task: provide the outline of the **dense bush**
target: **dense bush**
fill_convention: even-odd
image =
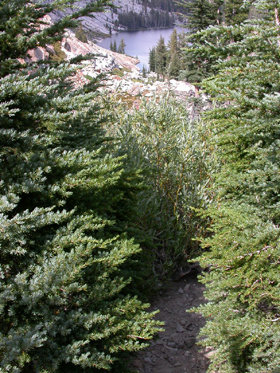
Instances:
[[[280,317],[279,246],[280,161],[279,156],[280,133],[279,78],[279,4],[274,1],[255,1],[254,5],[259,9],[259,18],[241,25],[216,27],[205,30],[196,36],[198,41],[200,37],[203,43],[191,46],[200,54],[217,61],[217,74],[204,82],[204,87],[219,104],[207,117],[211,121],[212,143],[217,146],[217,154],[222,163],[221,171],[215,176],[215,187],[218,191],[214,205],[205,213],[213,219],[213,236],[204,241],[205,252],[200,259],[203,265],[211,266],[211,272],[202,279],[207,285],[207,298],[211,301],[199,310],[209,319],[201,334],[206,336],[204,345],[213,347],[215,351],[209,372],[242,373],[278,372],[280,365],[279,321]]]
[[[55,1],[45,5],[19,0],[3,0],[0,5],[0,157],[1,170],[0,191],[0,261],[0,372],[91,372],[111,369],[115,361],[126,351],[135,351],[144,347],[158,329],[151,313],[146,312],[147,305],[142,304],[134,295],[128,295],[126,289],[134,273],[122,267],[141,250],[135,243],[128,229],[135,219],[135,192],[141,185],[141,178],[136,169],[124,170],[124,157],[115,156],[112,142],[105,137],[102,129],[109,120],[106,107],[97,104],[96,82],[92,81],[82,89],[74,90],[71,81],[78,66],[67,63],[59,64],[55,62],[27,65],[17,59],[26,57],[29,48],[60,41],[65,27],[76,27],[75,19],[88,12],[100,10],[105,1],[96,2],[46,29],[39,29],[44,14],[61,8],[62,1]]]
[[[207,219],[202,218],[196,213],[196,209],[205,208],[210,205],[213,195],[207,191],[212,182],[212,175],[217,166],[215,160],[213,149],[207,145],[209,131],[202,121],[193,122],[189,120],[188,112],[185,105],[170,97],[166,97],[159,100],[143,101],[139,109],[131,112],[124,111],[119,114],[120,118],[113,131],[120,140],[120,150],[128,149],[128,162],[143,170],[145,177],[146,189],[138,193],[139,226],[148,236],[150,240],[150,251],[154,253],[157,274],[171,274],[179,260],[190,258],[199,252],[199,243],[193,239],[199,231],[202,236],[206,235]]]

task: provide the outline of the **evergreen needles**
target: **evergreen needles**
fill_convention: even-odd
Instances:
[[[202,265],[211,267],[210,273],[201,279],[207,284],[207,296],[210,301],[207,305],[201,307],[200,311],[209,319],[202,333],[206,338],[203,343],[207,346],[212,346],[215,351],[209,371],[214,372],[240,373],[244,372],[276,372],[280,365],[279,323],[280,317],[279,264],[279,113],[279,21],[278,17],[279,3],[274,1],[254,1],[254,11],[258,10],[258,17],[242,24],[216,26],[202,31],[196,35],[198,43],[191,47],[207,61],[216,61],[216,73],[202,84],[216,102],[216,108],[207,115],[214,135],[211,141],[218,147],[218,154],[222,164],[221,170],[215,177],[215,186],[219,192],[214,205],[204,214],[213,218],[212,237],[204,240],[205,252],[201,258]]]
[[[69,64],[45,63],[27,65],[17,59],[27,56],[28,49],[61,40],[65,26],[76,26],[75,19],[88,12],[101,10],[106,1],[91,2],[85,10],[78,10],[55,25],[48,28],[39,28],[43,15],[62,7],[67,2],[57,1],[45,5],[22,0],[0,2],[0,162],[1,166],[0,197],[0,259],[0,346],[1,372],[49,372],[109,370],[122,352],[142,349],[158,329],[153,313],[146,313],[147,306],[131,295],[125,295],[124,289],[131,281],[132,272],[122,271],[122,267],[131,256],[139,253],[139,247],[127,233],[130,217],[134,205],[133,188],[140,180],[134,171],[128,176],[124,169],[123,156],[115,157],[113,147],[102,131],[102,126],[109,120],[105,108],[98,104],[95,81],[79,90],[73,90],[71,78],[79,66]]]

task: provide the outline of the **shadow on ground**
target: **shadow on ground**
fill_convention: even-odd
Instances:
[[[200,314],[190,313],[186,313],[186,310],[205,302],[203,295],[204,288],[203,284],[198,283],[196,276],[192,274],[178,282],[173,282],[167,291],[152,302],[151,310],[159,309],[160,311],[157,318],[165,322],[165,331],[160,333],[158,339],[152,342],[150,347],[145,350],[138,353],[133,362],[133,371],[140,373],[205,373],[209,364],[207,357],[208,352],[196,345],[198,335],[200,328],[205,324],[204,320]]]

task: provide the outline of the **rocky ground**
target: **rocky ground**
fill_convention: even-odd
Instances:
[[[205,302],[203,295],[204,286],[198,282],[195,274],[191,274],[178,282],[173,282],[167,291],[159,295],[154,301],[151,307],[151,310],[159,309],[160,311],[157,318],[165,322],[164,332],[159,333],[158,339],[152,342],[150,347],[145,350],[138,353],[133,362],[133,370],[138,373],[205,373],[209,364],[208,358],[213,351],[203,349],[196,345],[200,328],[204,325],[204,319],[200,314],[194,313],[188,313],[185,311]]]
[[[106,78],[103,82],[104,86],[103,88],[109,95],[121,95],[124,100],[126,96],[135,97],[133,104],[136,108],[139,103],[139,99],[143,97],[148,98],[159,97],[171,91],[179,100],[188,102],[191,115],[194,115],[193,111],[193,107],[189,98],[198,96],[194,85],[187,82],[179,81],[173,79],[157,80],[157,75],[154,73],[150,73],[144,76],[137,65],[140,61],[136,58],[108,50],[97,45],[92,42],[84,43],[77,39],[73,31],[67,30],[61,44],[61,50],[64,54],[67,61],[80,55],[91,55],[94,57],[90,60],[85,60],[81,62],[82,67],[78,70],[74,79],[74,88],[78,88],[87,83],[90,79],[94,79],[100,74],[106,74]],[[25,59],[26,62],[44,61],[49,59],[51,55],[55,53],[53,46],[50,45],[45,48],[39,47],[29,51],[29,58]],[[45,16],[44,20],[46,24],[43,28],[52,23],[51,16]],[[204,102],[206,109],[208,105],[207,98],[203,93],[200,97]]]
[[[110,32],[114,34],[120,31],[126,30],[126,27],[119,24],[118,27],[118,31],[115,30],[115,21],[119,20],[118,13],[127,13],[132,11],[138,14],[147,10],[148,14],[152,9],[144,6],[141,2],[140,5],[137,1],[127,0],[112,0],[112,2],[117,9],[118,10],[114,12],[112,8],[106,7],[103,13],[99,12],[95,13],[93,17],[86,16],[81,18],[82,23],[83,27],[87,34],[90,39],[95,42],[100,41],[106,37],[110,36]],[[57,11],[51,14],[52,22],[56,22],[62,18],[63,16],[71,14],[73,10],[69,8],[63,11]],[[80,8],[84,8],[90,0],[80,0],[77,6]],[[176,24],[180,24],[178,18],[175,13],[173,15],[176,20]],[[43,0],[46,2],[50,2],[52,0]]]
[[[214,351],[200,349],[196,343],[200,328],[205,324],[201,315],[193,313],[186,313],[186,311],[204,302],[203,292],[204,288],[202,284],[198,283],[197,279],[193,272],[187,272],[181,280],[171,284],[167,291],[159,291],[158,297],[152,303],[151,310],[159,310],[158,319],[165,322],[165,331],[160,333],[157,340],[153,341],[148,349],[139,353],[134,359],[132,369],[138,373],[206,373],[209,362],[209,357]],[[136,109],[143,97],[147,99],[161,96],[170,92],[176,96],[180,101],[185,101],[191,116],[195,116],[195,107],[189,98],[197,97],[197,92],[192,84],[185,82],[173,80],[158,81],[155,73],[150,73],[145,78],[137,66],[139,61],[135,58],[109,51],[102,48],[91,42],[83,43],[75,38],[74,33],[69,30],[62,41],[61,48],[68,60],[79,55],[95,54],[95,59],[82,62],[82,67],[77,72],[73,80],[76,89],[101,73],[108,73],[101,89],[106,91],[109,95],[120,95],[121,99],[132,98],[132,105]],[[29,51],[29,57],[24,61],[46,61],[54,51],[52,45],[45,48],[40,47]],[[201,95],[205,110],[211,104],[206,95]],[[45,23],[51,23],[50,17],[46,16]]]
[[[103,12],[95,13],[93,17],[86,16],[81,19],[84,30],[87,32],[88,36],[91,36],[91,40],[100,41],[105,37],[110,35],[110,27],[111,29],[111,33],[117,33],[114,29],[114,22],[118,19],[118,15],[114,13],[112,9],[106,8]],[[142,6],[135,4],[133,6],[133,2],[129,0],[114,0],[113,2],[115,6],[117,6],[120,12],[124,11],[128,11],[132,10],[138,13],[142,10]],[[63,11],[57,11],[51,14],[52,22],[56,22],[62,18],[63,16],[71,14],[73,10],[69,8]],[[90,0],[80,0],[77,6],[80,8],[85,8],[87,4]],[[125,30],[125,28],[120,26],[118,30]]]
[[[102,90],[106,91],[107,94],[120,97],[124,100],[131,101],[136,110],[142,97],[148,98],[159,97],[171,91],[180,101],[186,101],[191,117],[195,115],[192,101],[188,99],[196,96],[197,93],[194,85],[183,81],[178,81],[174,79],[157,80],[157,74],[152,72],[144,76],[137,65],[140,61],[136,58],[108,50],[107,50],[91,42],[84,43],[77,39],[72,31],[68,30],[65,37],[62,41],[61,48],[68,60],[77,56],[90,54],[94,56],[92,60],[88,60],[82,61],[82,68],[78,70],[74,80],[76,89],[88,82],[88,79],[95,78],[100,74],[106,74],[106,78],[103,82],[104,86]],[[201,94],[200,97],[204,103],[204,109],[208,108],[210,104],[206,95]],[[37,54],[40,52],[37,47]],[[40,59],[44,59],[43,55]]]

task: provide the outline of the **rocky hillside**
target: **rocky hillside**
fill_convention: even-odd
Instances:
[[[116,8],[114,10],[110,8],[105,9],[103,13],[95,13],[93,17],[83,17],[82,22],[83,28],[90,40],[95,41],[99,41],[103,38],[118,31],[125,30],[128,28],[119,23],[119,14],[126,14],[130,12],[133,12],[137,14],[149,14],[152,12],[152,8],[145,6],[141,0],[113,0],[112,2]],[[53,23],[62,18],[65,14],[69,14],[72,10],[70,8],[65,12],[59,11],[51,15]],[[81,0],[78,4],[79,7],[84,7],[89,0]],[[50,0],[44,0],[47,1],[52,1]]]
[[[109,35],[111,29],[111,33],[116,33],[114,26],[115,22],[118,18],[117,14],[115,14],[113,10],[107,7],[104,12],[100,13],[95,13],[94,17],[83,17],[82,22],[83,28],[93,41],[101,40],[103,36]],[[132,10],[139,13],[142,9],[142,5],[134,3],[134,1],[126,0],[114,0],[113,3],[116,6],[121,10],[128,11]],[[62,18],[66,14],[72,13],[70,9],[65,12],[60,11],[52,14],[52,21],[55,22]],[[87,4],[88,0],[83,0],[78,3],[79,7],[83,8]],[[119,29],[125,30],[125,27],[122,28],[120,24]]]
[[[95,57],[91,60],[82,61],[83,68],[76,75],[75,82],[76,87],[85,84],[90,78],[94,78],[101,73],[107,73],[103,88],[108,94],[115,95],[119,95],[124,99],[130,100],[136,108],[141,97],[151,98],[152,97],[157,97],[166,93],[171,92],[181,100],[188,101],[187,98],[195,96],[195,88],[192,84],[174,79],[162,81],[158,81],[156,73],[149,73],[144,77],[138,66],[139,60],[132,57],[105,49],[91,42],[83,43],[76,38],[73,32],[69,31],[62,41],[61,49],[66,55],[68,60],[79,55],[91,54]],[[190,105],[190,111],[193,110],[192,105]],[[201,97],[206,101],[206,96]]]
[[[136,109],[142,96],[146,98],[158,97],[170,91],[181,100],[188,102],[190,112],[193,116],[193,107],[187,98],[195,97],[195,87],[189,83],[172,79],[158,82],[156,73],[150,73],[144,76],[137,65],[140,61],[136,58],[132,57],[105,49],[91,42],[84,43],[77,39],[72,31],[68,30],[63,39],[61,45],[61,51],[65,54],[67,61],[80,55],[91,55],[94,57],[90,60],[86,60],[82,62],[82,68],[78,70],[74,79],[74,85],[77,88],[85,84],[89,79],[94,78],[103,73],[107,73],[101,89],[106,91],[110,95],[118,96],[123,99],[130,102]],[[39,47],[33,50],[29,51],[30,61],[40,61],[48,60],[55,52],[53,45],[46,48]],[[46,17],[45,21],[48,23],[52,22],[51,18]],[[206,97],[201,97],[206,101]]]
[[[79,55],[83,56],[89,54],[95,56],[92,60],[82,62],[86,66],[83,70],[85,74],[91,77],[96,77],[99,73],[103,73],[117,69],[125,69],[129,70],[133,72],[138,72],[139,68],[136,66],[140,61],[136,58],[114,52],[103,48],[97,45],[90,41],[84,43],[77,39],[72,31],[68,30],[61,44],[61,50],[65,53],[67,61]]]

